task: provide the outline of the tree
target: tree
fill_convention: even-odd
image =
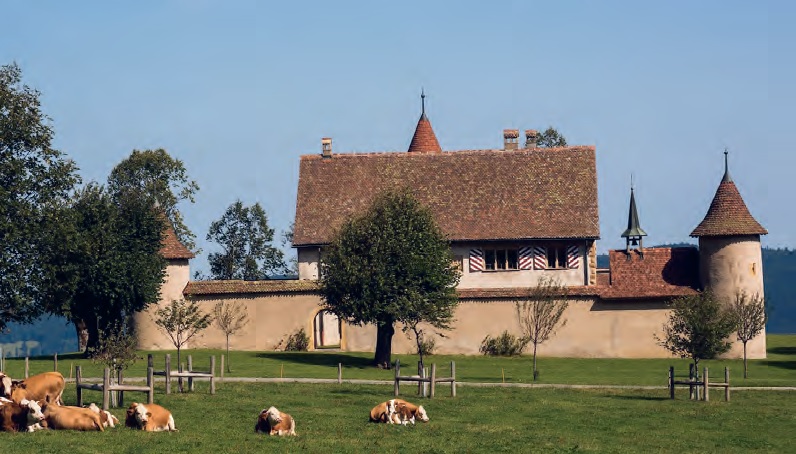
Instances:
[[[117,379],[120,373],[141,358],[137,353],[137,338],[134,331],[132,320],[128,318],[127,320],[118,321],[108,326],[108,328],[100,331],[99,340],[96,345],[92,350],[91,354],[93,362],[98,362],[103,364],[115,372],[111,379]]]
[[[239,279],[246,280],[268,280],[273,273],[282,271],[285,267],[282,251],[273,246],[274,230],[269,228],[266,213],[258,202],[251,207],[245,207],[239,199],[229,206],[221,218],[211,224],[206,240],[217,242],[222,248],[222,253],[209,253],[208,260],[211,270],[211,278],[221,280]]]
[[[195,236],[184,223],[181,213],[177,208],[178,203],[184,200],[194,203],[194,195],[199,189],[198,184],[189,178],[182,161],[171,157],[164,148],[154,150],[133,150],[130,156],[114,167],[108,179],[108,188],[115,198],[125,198],[136,197],[144,199],[151,206],[159,206],[165,213],[171,223],[178,238],[188,249],[195,250]]]
[[[408,190],[381,193],[366,212],[345,222],[329,245],[322,251],[320,285],[324,308],[350,323],[358,325],[373,323],[378,327],[374,363],[380,367],[389,368],[391,361],[391,345],[395,322],[403,323],[405,328],[414,332],[418,341],[422,342],[421,322],[438,329],[449,329],[453,318],[453,311],[458,303],[455,288],[460,274],[453,260],[449,243],[435,222],[429,210],[421,206]]]
[[[39,92],[22,83],[22,71],[16,64],[0,66],[0,235],[2,246],[0,250],[0,332],[11,322],[30,322],[43,311],[41,301],[47,298],[52,290],[48,285],[56,283],[46,275],[47,248],[42,242],[54,231],[60,228],[57,208],[66,201],[72,188],[80,181],[75,163],[51,146],[53,131],[50,120],[41,110]]]
[[[698,375],[698,362],[703,359],[710,359],[728,351],[732,344],[726,339],[732,334],[736,327],[735,318],[731,311],[725,308],[721,300],[708,290],[693,295],[683,296],[673,300],[671,304],[671,312],[667,322],[663,327],[663,336],[654,335],[660,345],[675,355],[685,358],[691,358]]]
[[[298,262],[297,255],[294,251],[291,256],[285,263],[284,274],[296,276],[298,275]],[[282,247],[288,250],[292,247],[293,240],[294,234],[295,222],[292,222],[286,231],[282,232]]]
[[[48,239],[50,260],[48,264],[51,278],[59,284],[54,300],[48,305],[48,312],[66,317],[75,324],[81,348],[87,347],[86,354],[90,355],[99,340],[100,334],[121,323],[133,314],[158,301],[166,264],[159,252],[166,220],[144,199],[135,198],[114,200],[102,186],[90,183],[76,193],[68,209],[61,213],[62,228]]]
[[[539,278],[536,286],[530,289],[527,298],[515,302],[518,320],[524,335],[524,341],[533,343],[533,377],[534,381],[538,379],[537,358],[538,346],[547,341],[553,334],[561,321],[560,327],[565,326],[566,320],[560,321],[569,304],[566,298],[566,288],[555,278],[543,276]]]
[[[750,297],[747,293],[741,291],[735,295],[735,299],[731,308],[733,314],[737,325],[736,331],[737,339],[743,343],[744,374],[744,378],[748,378],[747,357],[747,343],[758,335],[765,327],[767,317],[764,300],[757,293]]]
[[[545,131],[540,134],[537,140],[537,146],[543,148],[562,147],[567,146],[567,143],[565,137],[552,127],[548,127]]]
[[[212,323],[213,319],[212,315],[203,313],[196,302],[197,301],[180,299],[181,300],[174,300],[167,306],[161,308],[156,311],[154,321],[157,327],[168,336],[177,350],[177,363],[181,365],[181,348],[193,338],[197,334],[205,329]]]
[[[231,372],[230,364],[231,360],[229,353],[229,342],[230,334],[231,336],[247,325],[249,321],[245,306],[240,303],[229,304],[223,301],[221,301],[214,306],[214,317],[216,325],[225,333],[226,339],[227,365],[227,372]]]

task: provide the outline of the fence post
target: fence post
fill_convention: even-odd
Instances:
[[[151,353],[147,355],[147,367],[154,367],[154,359],[152,354]]]
[[[452,378],[451,385],[451,397],[456,397],[456,383],[455,362],[451,360],[451,380]]]
[[[431,371],[431,375],[430,380],[431,378],[430,387],[430,396],[428,397],[432,398],[435,396],[436,376],[436,364],[432,362]]]
[[[82,407],[83,402],[82,401],[82,389],[80,385],[82,378],[82,370],[80,365],[76,365],[75,370],[76,390],[77,396],[77,406]]]
[[[225,368],[225,356],[223,353],[220,357],[220,378],[222,382],[224,380]]]
[[[54,371],[58,371],[58,355],[56,352],[54,355]]]
[[[147,385],[149,388],[148,393],[148,403],[153,405],[154,401],[154,366],[147,366]]]
[[[668,383],[669,387],[670,399],[674,400],[675,398],[675,394],[674,373],[674,366],[670,366],[668,374]]]
[[[397,397],[399,396],[399,382],[400,364],[399,359],[396,359],[394,370],[395,370],[394,389],[394,396]]]
[[[215,356],[211,354],[210,361],[210,375],[211,373],[210,382],[210,394],[213,395],[215,394],[215,371],[216,367],[215,360]]]
[[[189,353],[187,361],[187,369],[189,373],[193,372],[192,357]],[[188,379],[188,385],[189,391],[193,392],[195,390],[194,385],[193,377],[189,376]]]
[[[730,400],[730,387],[729,368],[725,366],[725,385],[726,383],[725,390],[725,401],[729,402]]]
[[[166,354],[165,357],[165,380],[166,378],[165,393],[168,395],[171,391],[171,359],[170,354]]]
[[[29,378],[29,359],[26,355],[25,360],[25,368],[24,373],[25,379]]]
[[[107,411],[109,408],[109,404],[110,390],[109,392],[110,384],[110,370],[107,366],[104,370],[103,381],[103,405],[102,409]]]
[[[694,388],[693,384],[694,378],[694,367],[693,363],[689,365],[689,399],[692,400],[694,399]]]
[[[340,363],[338,363],[338,374],[337,381],[338,379],[338,384],[341,384],[342,382],[342,364]]]
[[[5,370],[4,358],[4,354],[2,346],[0,346],[0,372]]]
[[[118,399],[118,403],[115,405],[118,407],[123,407],[124,405],[124,391],[120,389],[117,393]],[[123,370],[119,370],[118,373],[117,380],[117,384],[122,386],[123,382]]]
[[[703,390],[704,397],[704,401],[708,402],[709,400],[709,371],[707,367],[705,367],[703,373],[703,382],[704,392]]]

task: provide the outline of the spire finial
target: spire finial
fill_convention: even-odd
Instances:
[[[632,172],[631,175],[631,183],[630,188],[632,193],[634,189],[634,176]]]
[[[725,172],[723,177],[722,182],[732,182],[732,179],[729,173],[728,166],[728,152],[727,147],[725,147],[724,154]]]
[[[421,114],[424,115],[425,115],[425,96],[423,87],[421,87]]]

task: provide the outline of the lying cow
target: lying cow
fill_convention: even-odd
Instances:
[[[23,400],[20,404],[5,398],[0,397],[0,431],[17,432],[34,432],[32,431],[43,429],[42,423],[46,417],[42,414],[41,406],[36,401]]]
[[[63,405],[62,399],[62,395],[65,385],[65,381],[63,375],[58,372],[44,372],[20,381],[12,381],[9,398],[18,403],[23,399],[40,401],[49,396],[53,397],[52,401],[57,405]]]
[[[381,422],[391,424],[405,424],[410,423],[414,424],[415,419],[425,422],[430,421],[424,408],[401,399],[393,399],[381,403],[375,406],[370,413],[370,421],[375,422]]]
[[[262,410],[259,415],[255,427],[255,433],[267,433],[272,436],[276,435],[280,436],[285,435],[296,436],[295,427],[295,420],[288,414],[282,412],[272,405],[270,408]]]
[[[156,404],[144,404],[133,402],[128,409],[125,426],[146,431],[177,431],[172,414],[168,410],[161,406]]]
[[[119,422],[117,418],[108,411],[100,409],[95,403],[91,403],[87,408],[94,412],[98,414],[102,423],[103,427],[109,427],[114,428]]]
[[[12,383],[11,377],[8,376],[1,372],[0,373],[0,397],[9,398],[11,397],[11,393]]]
[[[72,406],[61,406],[52,404],[48,395],[46,401],[42,408],[45,419],[46,426],[52,429],[59,430],[100,431],[104,431],[100,415],[88,408]]]

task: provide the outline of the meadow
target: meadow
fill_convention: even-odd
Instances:
[[[243,453],[252,451],[349,453],[410,451],[419,453],[510,452],[793,452],[792,441],[796,428],[796,391],[735,390],[729,403],[722,400],[717,389],[710,402],[688,401],[687,390],[678,390],[677,400],[670,400],[664,388],[647,390],[625,389],[483,388],[462,385],[456,398],[449,397],[447,386],[440,386],[437,399],[418,399],[415,386],[402,386],[402,396],[426,406],[431,422],[407,427],[368,423],[369,408],[392,396],[392,385],[273,383],[247,383],[227,381],[218,384],[217,395],[209,396],[207,382],[197,382],[196,392],[163,394],[163,382],[157,382],[155,401],[173,411],[179,433],[145,433],[121,427],[101,433],[81,433],[46,431],[29,434],[0,434],[0,453],[67,452]],[[233,353],[233,376],[289,376],[336,378],[337,361],[345,363],[344,378],[390,379],[392,372],[373,369],[367,365],[370,355],[339,353]],[[588,360],[541,358],[542,383],[664,385],[668,364],[677,365],[679,360]],[[734,386],[796,386],[796,336],[769,336],[769,359],[750,362],[750,380],[741,379],[739,361],[706,361],[713,371],[727,363],[732,369]],[[438,365],[455,358],[459,377],[466,381],[501,382],[500,368],[511,382],[527,381],[531,358],[431,357]],[[253,429],[258,412],[272,404],[296,417],[298,437],[282,438],[257,435]],[[82,359],[66,357],[59,360],[59,369],[68,371],[69,363],[100,368]],[[190,351],[198,367],[206,364],[209,351]],[[52,369],[52,358],[32,360],[31,368]],[[64,398],[69,405],[75,402],[74,385],[68,383]],[[402,362],[413,365],[416,357],[401,355]],[[89,401],[101,399],[99,393],[86,393]],[[116,408],[111,411],[123,420],[124,409]],[[128,392],[127,402],[144,396]],[[19,365],[9,359],[9,374]],[[129,374],[138,376],[139,363]]]

